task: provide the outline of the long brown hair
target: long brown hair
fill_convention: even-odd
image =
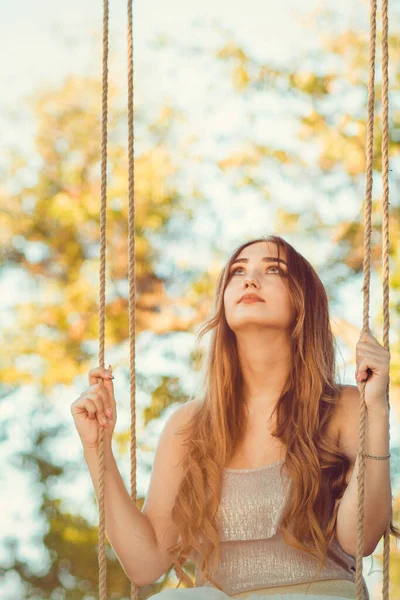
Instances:
[[[334,539],[338,506],[334,509],[336,499],[342,497],[346,487],[346,474],[350,466],[350,461],[325,433],[341,392],[341,385],[336,383],[335,340],[331,331],[327,296],[324,286],[310,263],[286,241],[278,236],[270,235],[244,243],[236,249],[218,278],[212,317],[204,323],[198,334],[198,341],[208,332],[213,331],[203,368],[203,396],[196,413],[183,431],[190,432],[185,442],[187,449],[183,462],[183,475],[172,512],[172,518],[180,533],[178,543],[168,548],[174,562],[174,568],[179,580],[189,587],[193,587],[193,582],[181,566],[194,556],[203,558],[201,564],[196,563],[205,578],[222,591],[220,584],[212,576],[220,559],[220,547],[216,519],[216,515],[221,497],[222,471],[229,463],[243,437],[247,415],[246,405],[242,400],[243,380],[239,362],[235,335],[226,322],[223,298],[233,261],[245,247],[258,242],[271,242],[276,244],[279,257],[281,248],[285,248],[288,267],[288,289],[296,315],[291,333],[292,343],[292,367],[289,378],[276,405],[276,426],[271,435],[280,439],[287,448],[285,466],[292,481],[292,491],[281,520],[280,529],[286,543],[315,557],[323,569],[326,562],[328,546]],[[396,532],[391,521],[392,532]]]

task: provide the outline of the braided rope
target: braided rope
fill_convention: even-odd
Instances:
[[[363,264],[364,278],[363,291],[364,295],[363,318],[363,332],[369,332],[370,274],[371,250],[371,231],[372,197],[373,178],[374,138],[375,62],[376,32],[376,15],[377,5],[376,0],[371,0],[370,13],[370,38],[369,45],[370,49],[369,66],[368,97],[368,104],[366,164],[366,193],[364,223],[364,260]],[[356,588],[357,600],[362,600],[364,596],[364,584],[362,574],[362,563],[364,543],[364,534],[363,530],[364,520],[365,474],[365,458],[364,454],[366,427],[365,383],[360,389],[361,400],[360,407],[358,469],[358,513],[357,536],[356,567]]]
[[[103,0],[103,63],[102,86],[102,111],[101,144],[101,200],[100,223],[100,287],[99,310],[99,365],[104,369],[105,325],[105,298],[106,252],[106,217],[107,195],[107,148],[108,70],[108,23],[109,19],[108,0]],[[99,552],[98,556],[99,572],[99,600],[106,600],[106,565],[105,542],[105,508],[104,485],[104,429],[100,425],[99,430],[99,483],[98,501],[99,509],[99,527],[98,531],[99,541]]]
[[[372,204],[374,146],[374,131],[375,71],[376,31],[376,18],[377,4],[376,0],[371,0],[370,11],[370,35],[369,46],[370,50],[369,65],[368,98],[367,138],[366,159],[366,193],[364,223],[364,259],[363,266],[364,278],[363,291],[364,295],[363,318],[363,332],[369,332],[370,274],[371,250],[371,226]],[[361,400],[360,405],[358,468],[358,512],[357,535],[356,566],[356,594],[357,600],[364,600],[364,584],[362,574],[362,564],[364,544],[364,512],[365,490],[365,472],[366,468],[364,452],[366,432],[366,423],[365,382],[360,389]]]
[[[127,1],[128,32],[127,36],[128,42],[128,162],[128,204],[129,208],[128,215],[128,237],[129,243],[128,247],[129,293],[129,329],[130,351],[130,392],[131,426],[130,448],[131,456],[131,494],[132,500],[136,504],[137,495],[136,484],[136,416],[135,393],[136,388],[135,377],[135,341],[136,337],[135,320],[136,281],[135,276],[135,217],[134,194],[134,116],[133,93],[133,76],[134,72],[133,61],[133,33],[132,0]],[[132,581],[131,586],[131,600],[139,600],[137,586]]]
[[[134,232],[135,228],[134,211],[134,164],[133,131],[134,124],[133,113],[133,29],[132,0],[128,0],[128,153],[129,160],[128,173],[129,184],[128,195],[129,210],[128,225],[129,246],[128,250],[129,268],[129,284],[130,288],[129,301],[130,372],[131,408],[131,492],[132,499],[136,502],[136,443],[135,424],[136,420],[135,401],[135,255],[135,245]],[[104,368],[105,312],[106,231],[107,181],[107,120],[108,98],[108,35],[109,9],[108,0],[103,0],[103,66],[102,89],[102,126],[101,149],[101,201],[100,224],[100,282],[99,337],[99,365]],[[99,600],[106,600],[107,593],[106,584],[105,524],[104,471],[104,429],[100,428],[99,435]],[[131,600],[138,600],[138,594],[136,586],[132,582],[131,591]]]
[[[370,47],[368,93],[367,147],[366,178],[366,194],[364,224],[364,279],[363,290],[364,296],[363,319],[363,332],[370,332],[369,321],[371,255],[371,232],[374,144],[375,66],[376,36],[376,20],[377,4],[376,0],[371,0],[370,7]],[[383,285],[384,299],[383,303],[384,317],[384,345],[389,349],[389,265],[388,256],[389,252],[388,209],[389,188],[388,183],[388,144],[389,140],[388,127],[388,25],[387,10],[388,0],[383,0],[382,62],[383,81],[382,94],[383,127],[382,148],[383,196],[383,239],[382,248],[384,281]],[[363,590],[362,565],[364,542],[364,520],[365,480],[366,466],[364,452],[366,433],[366,422],[367,412],[365,400],[365,388],[366,382],[362,382],[360,389],[360,421],[358,458],[359,462],[358,485],[358,513],[356,567],[356,588],[357,600],[362,600],[364,595]],[[384,600],[389,600],[389,522],[384,537],[384,573],[383,596]],[[389,398],[389,382],[387,390]]]
[[[389,62],[388,33],[388,0],[382,0],[382,178],[383,186],[382,209],[383,213],[382,220],[382,258],[383,280],[383,344],[390,352],[389,333],[390,324],[389,301],[389,250],[390,246],[389,237],[389,102],[388,98],[389,88],[389,81],[388,68]],[[384,535],[383,568],[383,580],[382,595],[384,600],[389,600],[389,571],[390,549],[390,521],[389,519]],[[388,377],[387,398],[389,410],[390,406],[389,394],[390,390],[390,377]],[[392,514],[392,502],[389,509]]]

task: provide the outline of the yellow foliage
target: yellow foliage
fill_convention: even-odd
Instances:
[[[83,529],[79,530],[74,527],[67,526],[63,528],[63,536],[65,541],[74,543],[75,544],[84,544],[87,540],[87,532]]]
[[[241,64],[234,69],[233,76],[233,83],[234,87],[240,90],[244,89],[248,87],[250,81],[250,77],[248,72],[244,66]]]

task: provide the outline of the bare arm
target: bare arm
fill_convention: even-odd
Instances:
[[[107,536],[128,578],[140,587],[152,579],[152,575],[157,575],[156,580],[162,573],[158,574],[164,562],[161,557],[155,534],[150,521],[134,503],[126,488],[117,466],[111,447],[105,444],[105,471],[104,475],[105,511],[105,523]],[[98,488],[99,462],[96,448],[84,448],[84,457],[89,469],[94,488],[97,501],[98,501]]]
[[[358,518],[358,459],[356,452],[358,447],[359,411],[359,392],[355,386],[347,386],[345,411],[341,427],[342,448],[351,460],[352,466],[348,475],[349,483],[341,500],[337,516],[336,533],[339,542],[345,551],[351,555],[356,556],[356,537]],[[390,464],[388,460],[382,461],[366,459],[365,495],[364,510],[364,556],[368,556],[373,553],[380,539],[383,535],[390,518],[391,497]],[[383,408],[381,412],[374,412],[370,409],[367,413],[367,434],[365,452],[381,456],[389,453],[389,411]]]
[[[180,407],[168,418],[157,445],[148,492],[142,511],[137,507],[127,490],[119,472],[112,450],[112,435],[116,420],[116,406],[111,376],[111,371],[99,367],[90,371],[89,376],[90,387],[71,405],[71,412],[84,449],[84,456],[90,472],[97,501],[98,493],[99,462],[97,449],[99,424],[104,425],[105,471],[104,476],[105,512],[105,523],[107,536],[128,578],[139,586],[151,584],[165,574],[172,564],[173,560],[167,549],[178,542],[179,533],[170,516],[183,473],[182,459],[185,453],[181,428],[185,426],[198,405],[198,401],[191,401]]]

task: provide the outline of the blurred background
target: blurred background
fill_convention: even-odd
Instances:
[[[145,0],[135,4],[135,160],[137,295],[136,321],[138,505],[142,505],[148,486],[155,447],[167,416],[196,391],[202,352],[194,337],[210,310],[217,277],[233,249],[250,238],[275,233],[283,236],[314,265],[329,293],[332,324],[338,343],[338,365],[342,382],[354,385],[355,349],[362,325],[363,235],[368,64],[369,2],[362,0],[247,1],[209,0]],[[0,485],[0,599],[92,600],[97,597],[97,509],[90,479],[69,407],[88,385],[87,372],[98,364],[98,320],[102,1],[0,0],[0,318],[2,357],[0,368]],[[129,490],[129,389],[127,215],[126,2],[110,0],[110,64],[106,364],[113,364],[118,412],[114,449],[121,472]],[[400,525],[400,414],[400,204],[400,5],[393,2],[390,12],[391,357],[391,461],[394,521]],[[380,40],[377,36],[376,147],[372,243],[371,330],[382,344]],[[372,556],[363,559],[363,573],[373,600],[381,598],[383,539]],[[111,549],[107,550],[109,599],[129,599],[129,583]],[[400,598],[400,557],[392,538],[390,574],[392,598]],[[172,571],[141,592],[142,599],[177,583]]]

